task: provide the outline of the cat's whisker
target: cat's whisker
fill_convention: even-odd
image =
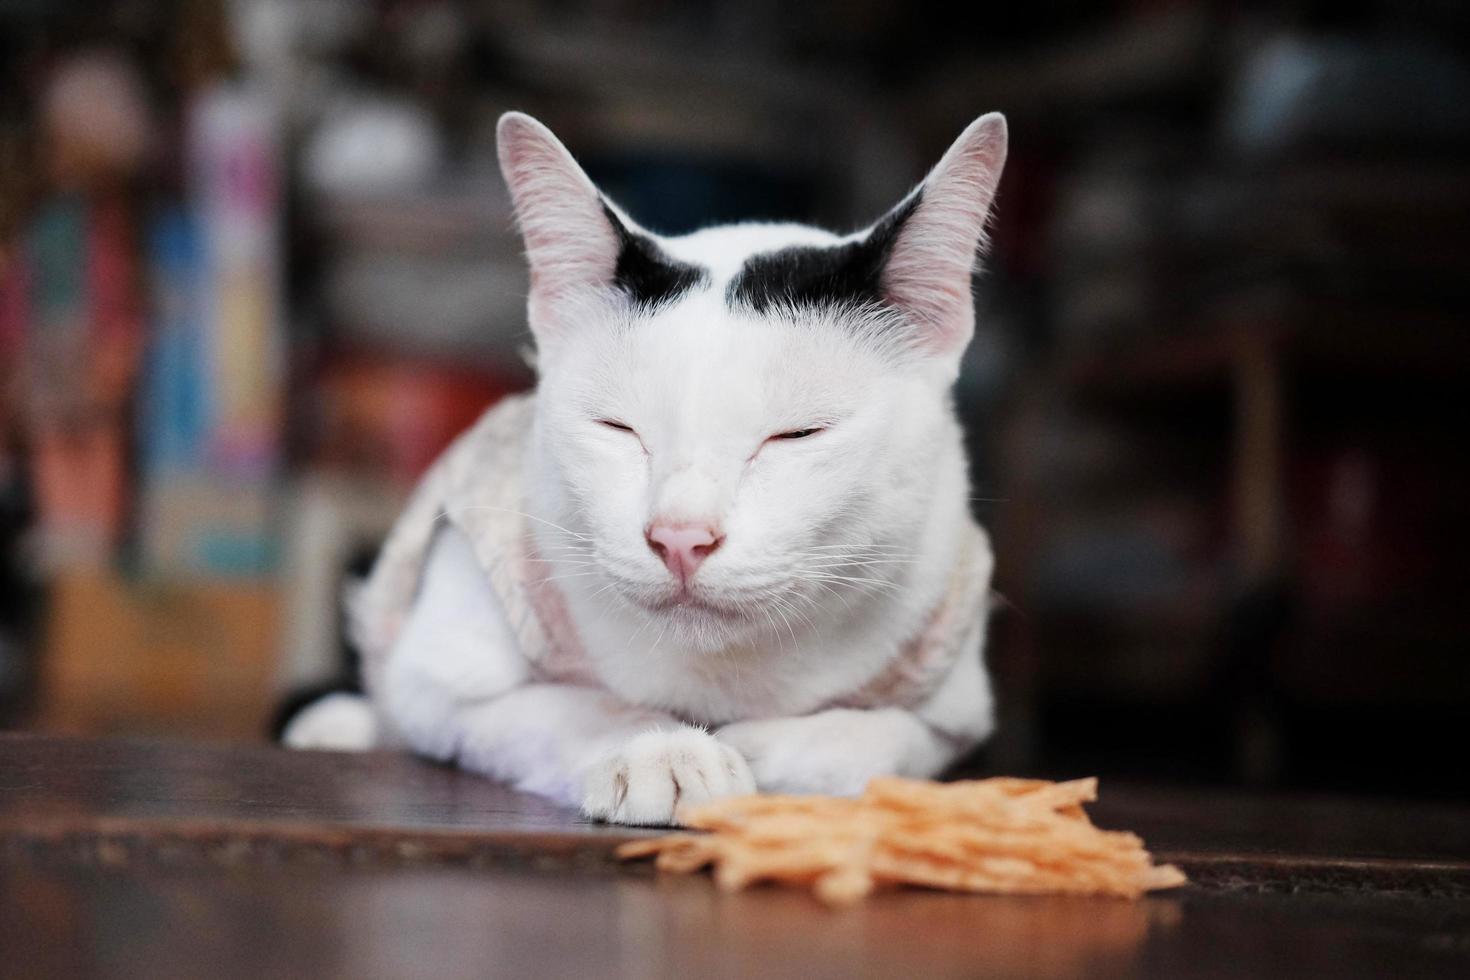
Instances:
[[[813,551],[848,550],[906,550],[904,546],[877,542],[850,542],[846,543],[835,543],[823,545],[809,545],[806,550]]]
[[[789,593],[779,593],[772,598],[789,611],[793,616],[808,629],[815,630],[817,626],[805,612],[795,605]]]
[[[799,557],[791,563],[796,567],[822,567],[827,566],[850,565],[861,563],[880,564],[913,564],[915,559],[908,558],[890,558],[883,556],[845,556],[824,555]]]
[[[607,592],[613,590],[616,586],[617,582],[609,582],[591,594],[588,598],[591,599],[595,599]]]
[[[900,563],[900,561],[914,561],[914,557],[903,555],[877,555],[855,554],[847,555],[846,554],[831,554],[809,555],[791,555],[799,561],[892,561],[892,563]]]
[[[865,559],[855,559],[834,561],[824,564],[810,564],[804,567],[813,568],[818,568],[852,566],[865,566],[903,564],[917,564],[917,561],[910,559]]]
[[[741,659],[735,655],[733,651],[726,646],[722,646],[721,651],[723,658],[730,666],[737,686],[740,686],[742,681],[741,674]]]
[[[857,590],[870,589],[875,589],[881,593],[892,594],[900,594],[901,590],[895,584],[878,579],[847,576],[837,576],[829,574],[824,574],[812,577],[812,581],[820,580],[840,587],[844,585]]]
[[[784,641],[781,637],[768,608],[764,606],[757,607],[769,626],[770,631],[777,639],[784,654]]]
[[[799,577],[807,580],[824,579],[836,581],[858,582],[898,589],[897,575],[889,573],[900,571],[871,566],[866,567],[849,563],[832,563],[826,564],[804,566],[797,570]],[[848,571],[852,574],[842,574]]]
[[[799,600],[805,603],[809,607],[815,609],[819,609],[820,605],[811,597],[802,593],[799,589],[789,586],[776,590],[774,594],[784,598],[790,601],[795,601]]]
[[[789,588],[782,591],[783,598],[793,609],[794,613],[800,617],[810,629],[815,631],[817,627],[816,621],[801,607],[796,604],[798,600],[806,603],[807,607],[815,611],[821,608],[812,598],[803,594],[798,590]]]
[[[1025,611],[1011,599],[1003,594],[998,590],[991,588],[990,595],[994,602],[1008,610],[1017,614],[1023,619],[1028,619],[1027,615]]]
[[[923,556],[899,552],[877,552],[855,551],[851,552],[833,551],[824,551],[817,554],[791,554],[791,560],[798,561],[912,561]]]
[[[600,562],[588,559],[556,557],[550,558],[529,557],[527,561],[543,564],[560,566],[583,567],[602,567]]]
[[[782,649],[784,654],[791,656],[800,656],[801,647],[794,629],[789,618],[781,605],[777,603],[772,609],[781,621],[791,642],[789,652],[783,641]]]
[[[570,544],[554,545],[542,547],[537,550],[558,554],[567,553],[565,554],[590,556],[597,553],[596,547],[575,543]]]
[[[585,571],[549,576],[536,581],[531,584],[538,585],[543,585],[549,583],[584,577],[592,576],[600,574],[598,571]]]
[[[874,551],[901,551],[905,549],[897,545],[867,544],[831,544],[810,546],[805,550],[814,552],[825,551],[863,550]]]
[[[506,513],[519,516],[537,522],[578,540],[591,542],[592,538],[588,535],[577,532],[543,518],[518,510],[490,505],[465,505],[455,509],[457,513],[463,513],[480,510],[487,510]],[[452,516],[447,508],[441,516]]]
[[[843,604],[845,611],[850,613],[852,610],[852,606],[846,595],[839,592],[830,586],[816,579],[805,579],[804,581],[816,586],[835,598]]]
[[[661,642],[668,630],[670,621],[666,618],[658,635],[649,651],[650,654],[656,653]]]
[[[839,587],[845,585],[855,589],[886,594],[901,594],[902,590],[895,584],[881,580],[869,578],[848,576],[820,576],[824,581]]]
[[[779,596],[774,595],[770,598],[776,604],[774,608],[777,614],[782,620],[792,641],[794,648],[798,643],[795,631],[785,613],[787,606],[780,600]]]
[[[653,617],[644,616],[638,628],[629,639],[629,649],[631,650],[632,643],[638,639],[650,623],[654,622]]]
[[[820,612],[822,608],[821,604],[817,602],[815,598],[795,588],[786,590],[785,594],[793,601],[800,601],[805,603],[806,607],[816,612]]]

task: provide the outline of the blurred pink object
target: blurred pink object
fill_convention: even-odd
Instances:
[[[120,535],[127,502],[125,410],[132,391],[142,340],[141,307],[133,249],[134,229],[128,210],[115,200],[86,201],[76,196],[59,196],[39,209],[19,254],[15,294],[7,305],[20,355],[21,410],[33,456],[43,562],[51,567],[93,567],[107,562]]]
[[[99,50],[72,55],[57,68],[43,96],[41,112],[51,153],[51,179],[63,188],[92,184],[103,178],[131,173],[141,166],[151,146],[151,112],[140,77],[130,61],[113,51]]]

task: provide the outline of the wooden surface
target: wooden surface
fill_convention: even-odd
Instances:
[[[1470,807],[1314,798],[1289,799],[1104,785],[1097,823],[1139,831],[1162,858],[1182,863],[1196,884],[1135,903],[1110,900],[960,896],[914,891],[885,894],[854,910],[829,912],[803,894],[772,889],[722,896],[706,878],[660,879],[645,865],[617,865],[609,851],[635,832],[586,824],[562,809],[469,775],[393,755],[296,754],[270,749],[139,742],[101,742],[0,735],[0,976],[402,977],[407,976],[911,976],[1470,976]]]

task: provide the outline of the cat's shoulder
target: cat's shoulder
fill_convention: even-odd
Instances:
[[[503,397],[486,409],[481,416],[449,444],[426,477],[426,482],[435,479],[456,485],[489,469],[502,471],[518,467],[526,449],[534,421],[536,393],[532,390]]]

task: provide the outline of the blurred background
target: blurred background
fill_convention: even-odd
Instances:
[[[649,228],[670,233],[733,218],[800,219],[851,230],[885,211],[980,111],[1006,111],[1013,139],[987,271],[975,285],[981,325],[958,392],[974,455],[977,512],[998,543],[998,603],[989,655],[1001,699],[1001,731],[982,761],[991,770],[1470,798],[1464,729],[1470,706],[1470,459],[1460,414],[1470,373],[1470,6],[1457,2],[1044,2],[992,5],[837,0],[465,2],[442,0],[169,0],[102,3],[0,0],[0,728],[262,740],[282,698],[346,668],[336,597],[345,576],[362,571],[416,477],[451,437],[501,395],[527,386],[524,269],[494,158],[493,123],[505,108],[527,109],[552,125],[609,193]]]

